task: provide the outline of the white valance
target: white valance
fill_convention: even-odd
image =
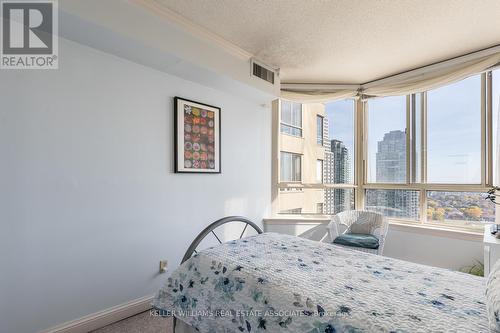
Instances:
[[[281,98],[308,103],[312,103],[317,102],[322,103],[342,99],[355,97],[359,98],[363,98],[406,95],[430,90],[459,81],[468,77],[488,70],[500,63],[500,45],[494,47],[410,71],[374,81],[357,85],[345,85],[341,88],[334,84],[330,85],[324,84],[319,85],[303,84],[282,84],[281,93]]]
[[[363,95],[380,97],[387,96],[399,96],[422,92],[434,89],[459,81],[468,77],[485,71],[500,62],[500,53],[495,54],[476,59],[439,69],[426,68],[415,73],[410,73],[403,77],[394,77],[386,83],[381,81],[363,85],[362,88]]]
[[[293,101],[304,103],[324,103],[332,101],[356,97],[358,93],[358,89],[346,90],[347,89],[341,90],[313,90],[285,89],[281,89],[281,98]]]

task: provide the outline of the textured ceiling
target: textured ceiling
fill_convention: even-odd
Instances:
[[[198,25],[251,53],[264,62],[280,68],[282,82],[343,83],[362,83],[500,43],[500,0],[494,0],[272,0],[152,0]]]

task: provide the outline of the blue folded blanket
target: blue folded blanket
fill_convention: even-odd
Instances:
[[[364,234],[346,233],[334,239],[333,243],[346,246],[357,247],[372,249],[379,249],[379,242],[378,238],[370,234]]]

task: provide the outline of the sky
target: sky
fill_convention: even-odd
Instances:
[[[428,182],[443,183],[454,183],[477,184],[481,183],[481,77],[477,75],[454,84],[431,91],[427,93],[428,117]]]
[[[481,85],[480,74],[448,86],[429,91],[427,95],[428,101],[428,182],[439,183],[458,183],[471,184],[480,183],[481,179],[481,125],[480,121],[481,103]],[[406,123],[406,97],[402,96],[372,99],[368,103],[368,176],[370,181],[375,181],[377,142],[383,139],[384,134],[392,130],[398,130],[405,131]],[[337,139],[343,141],[349,150],[351,158],[351,170],[353,170],[354,156],[354,103],[349,100],[326,103],[326,111],[329,122],[329,131],[330,139]],[[493,82],[494,138],[496,142],[500,94],[500,69],[493,73]]]

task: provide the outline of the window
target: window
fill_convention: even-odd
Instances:
[[[427,134],[427,183],[466,184],[481,184],[481,78],[479,74],[456,83],[427,92]]]
[[[419,216],[420,203],[419,202],[419,191],[394,189],[388,190],[371,189],[366,191],[366,209],[380,213],[388,217],[401,218],[401,219],[418,220]]]
[[[323,183],[323,160],[317,160],[316,165],[316,182],[319,183]]]
[[[428,91],[404,96],[395,96],[369,99],[365,101],[343,100],[323,104],[305,104],[301,106],[303,121],[306,125],[301,140],[285,135],[280,136],[278,149],[273,151],[300,151],[299,158],[292,161],[292,155],[282,157],[281,178],[276,180],[279,206],[272,209],[279,212],[301,207],[301,214],[332,214],[351,209],[364,209],[379,212],[393,220],[417,224],[481,231],[484,224],[494,222],[496,206],[485,199],[485,193],[492,185],[500,182],[495,171],[500,154],[497,144],[500,139],[500,68],[490,72],[475,75],[455,83]],[[301,167],[302,175],[283,177],[296,173]],[[285,162],[289,166],[287,172],[283,171]],[[316,120],[316,136],[312,125]],[[283,112],[278,108],[272,112]]]
[[[379,98],[367,101],[368,135],[368,182],[373,183],[406,183],[406,109],[407,107],[406,96],[399,96],[395,97]]]
[[[282,100],[281,105],[280,120],[281,118],[280,132],[286,134],[294,136],[302,136],[302,104]]]
[[[281,181],[286,182],[301,182],[301,155],[287,152],[281,152],[281,159],[280,176]]]
[[[368,134],[367,160],[369,165],[365,175],[366,183],[361,186],[366,189],[364,200],[366,209],[380,212],[391,218],[400,219],[449,227],[482,230],[483,224],[493,222],[495,213],[495,205],[485,200],[484,195],[492,181],[486,172],[493,164],[487,159],[488,153],[486,115],[487,96],[483,87],[488,86],[487,75],[480,74],[434,90],[408,96],[380,98],[366,101],[366,130]]]
[[[318,145],[323,145],[323,137],[324,133],[323,132],[323,117],[318,115],[316,117],[316,140]]]

